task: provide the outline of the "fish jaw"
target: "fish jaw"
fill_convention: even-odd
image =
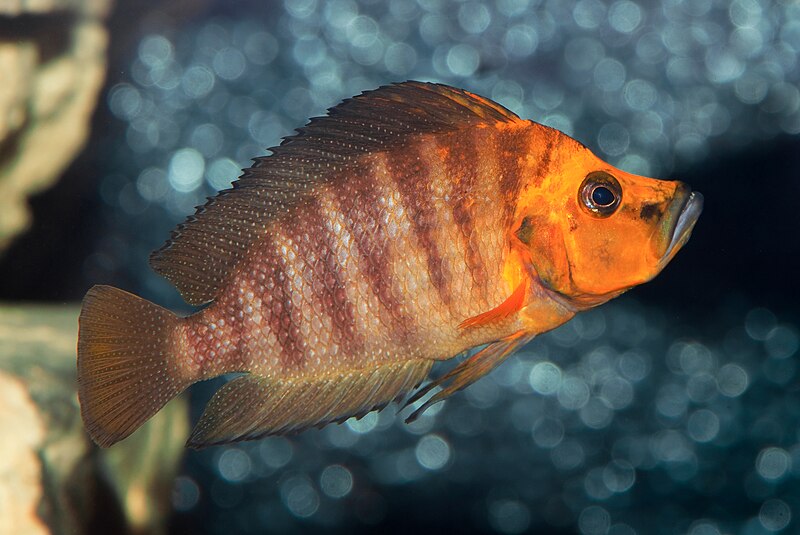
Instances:
[[[689,190],[686,185],[684,192],[676,197],[669,207],[670,216],[668,222],[670,239],[665,252],[660,261],[659,270],[666,266],[680,249],[688,242],[694,227],[702,211],[705,199],[701,193]]]

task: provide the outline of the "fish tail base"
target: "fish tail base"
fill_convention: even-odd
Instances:
[[[179,376],[173,349],[174,333],[181,320],[169,311],[139,297],[114,287],[100,285],[92,288],[85,296],[79,320],[78,353],[78,392],[84,424],[93,441],[103,447],[108,447],[130,435],[193,381]]]

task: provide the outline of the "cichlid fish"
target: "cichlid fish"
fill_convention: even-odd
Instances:
[[[702,209],[703,197],[680,182],[655,180],[624,172],[602,161],[579,142],[554,129],[523,119],[496,103],[466,91],[438,84],[406,82],[363,93],[333,108],[254,163],[229,190],[222,191],[173,232],[171,239],[150,257],[153,269],[174,283],[188,304],[208,306],[185,318],[117,288],[96,285],[86,294],[80,318],[77,366],[82,417],[94,442],[107,447],[128,436],[176,395],[195,382],[234,372],[244,373],[217,390],[186,444],[195,447],[294,432],[362,415],[405,397],[425,379],[433,363],[487,343],[483,349],[416,393],[409,402],[419,399],[436,386],[443,387],[413,415],[482,377],[536,335],[559,326],[579,312],[598,305],[657,275],[687,241]]]

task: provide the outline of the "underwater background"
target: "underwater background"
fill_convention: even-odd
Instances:
[[[53,188],[32,198],[33,226],[0,257],[0,301],[77,302],[92,284],[113,284],[174,309],[190,312],[175,290],[147,267],[149,253],[163,244],[172,228],[217,190],[227,188],[252,159],[340,100],[387,83],[412,79],[447,83],[492,98],[521,116],[563,130],[612,164],[630,172],[685,181],[705,195],[705,209],[689,243],[656,280],[537,339],[487,377],[406,425],[395,408],[299,435],[186,452],[172,495],[169,533],[333,533],[456,532],[613,534],[686,533],[690,535],[800,533],[800,390],[798,384],[800,237],[800,3],[788,0],[683,1],[499,0],[495,2],[427,0],[310,0],[207,2],[118,2],[111,12],[108,74],[96,108],[89,143]],[[221,382],[191,388],[193,419]]]

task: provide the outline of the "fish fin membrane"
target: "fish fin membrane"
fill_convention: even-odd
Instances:
[[[354,370],[317,377],[305,377],[278,379],[255,375],[245,375],[232,380],[219,389],[209,403],[187,442],[187,446],[197,448],[275,435],[293,434],[312,427],[321,427],[332,422],[340,423],[353,416],[359,418],[371,411],[381,409],[389,403],[400,399],[422,382],[430,370],[433,361],[421,359],[383,365],[373,370]]]
[[[459,326],[460,329],[465,329],[487,325],[504,319],[515,312],[519,311],[524,306],[527,288],[527,284],[524,280],[505,301],[495,308],[465,320]]]
[[[181,319],[170,312],[137,296],[113,287],[100,285],[92,287],[84,298],[80,316],[77,353],[78,393],[84,425],[92,440],[100,446],[107,447],[127,437],[192,382],[178,378],[171,346],[172,334]]]
[[[419,390],[407,401],[405,407],[420,400],[436,387],[444,385],[444,387],[419,407],[406,419],[406,423],[411,423],[433,404],[443,400],[458,391],[470,385],[490,372],[505,360],[518,349],[533,339],[534,335],[526,333],[517,333],[511,336],[489,344],[477,353],[460,363],[446,374],[431,382]]]
[[[445,85],[411,81],[382,87],[347,100],[330,110],[327,116],[314,118],[295,135],[285,138],[280,146],[272,148],[270,156],[257,158],[253,166],[245,170],[232,187],[211,198],[172,233],[171,237],[163,247],[152,254],[150,261],[154,270],[172,282],[188,303],[197,305],[213,301],[235,267],[245,256],[251,245],[263,238],[271,222],[312,198],[324,187],[345,182],[361,163],[361,157],[371,153],[406,149],[409,136],[450,132],[477,125],[493,126],[499,123],[528,124],[502,106],[480,96]]]

